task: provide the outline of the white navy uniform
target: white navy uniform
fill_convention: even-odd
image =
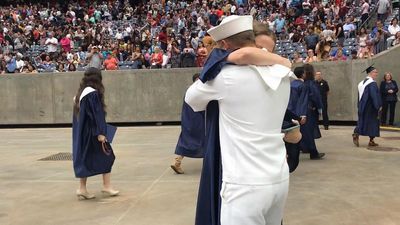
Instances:
[[[288,192],[289,178],[288,166],[286,162],[286,152],[281,129],[283,118],[288,104],[290,92],[290,82],[289,77],[291,73],[288,68],[278,65],[265,67],[228,65],[224,67],[215,79],[204,83],[197,81],[187,91],[185,101],[196,111],[204,111],[208,103],[213,100],[218,100],[219,106],[219,117],[220,139],[223,173],[223,186],[221,192],[222,203],[221,210],[221,225],[279,225],[281,221]]]

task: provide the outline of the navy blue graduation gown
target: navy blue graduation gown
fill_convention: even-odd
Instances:
[[[357,133],[360,135],[374,137],[379,137],[380,133],[379,124],[380,126],[379,117],[379,109],[382,107],[381,96],[376,82],[372,82],[365,87],[363,94],[358,104],[358,112]]]
[[[295,80],[291,82],[290,98],[289,99],[288,110],[294,113],[298,116],[304,116],[307,114],[308,102],[308,98],[309,98],[307,89],[306,89],[303,81],[299,80]]]
[[[301,126],[302,139],[300,145],[303,150],[309,150],[310,152],[317,149],[315,144],[315,140],[321,137],[320,130],[318,124],[319,113],[322,109],[322,98],[319,90],[314,81],[309,80],[304,82],[305,89],[307,89],[305,93],[307,93],[308,97],[307,105],[306,122],[305,124]]]
[[[175,154],[180,155],[187,157],[194,158],[202,158],[204,154],[205,129],[204,111],[200,112],[194,112],[192,108],[185,102],[183,102],[182,112],[181,119],[181,131],[175,151]]]
[[[111,172],[112,166],[115,159],[113,152],[109,155],[106,155],[103,151],[101,143],[97,139],[97,135],[106,135],[107,127],[105,119],[105,114],[97,91],[88,94],[81,99],[80,106],[79,115],[73,117],[73,166],[76,178],[82,178]]]
[[[220,193],[222,181],[222,175],[221,154],[219,134],[219,110],[218,101],[212,101],[207,105],[206,112],[206,131],[205,152],[203,161],[203,165],[200,182],[196,212],[195,225],[220,225],[220,216],[221,202]],[[204,83],[213,79],[219,74],[223,66],[227,64],[226,58],[231,53],[222,49],[214,49],[210,54],[204,66],[199,78]]]

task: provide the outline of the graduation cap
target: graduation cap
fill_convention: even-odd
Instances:
[[[372,71],[376,69],[376,68],[372,66],[375,64],[373,64],[367,68],[363,71],[361,72],[366,72],[368,74],[372,72]]]

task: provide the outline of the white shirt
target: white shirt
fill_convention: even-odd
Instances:
[[[387,13],[387,12],[389,8],[390,7],[389,2],[388,0],[379,0],[378,5],[378,11],[377,9],[378,14],[383,14]]]
[[[45,42],[45,45],[49,46],[48,47],[47,52],[52,53],[52,52],[56,52],[57,50],[58,41],[57,38],[53,37],[52,38],[48,38]]]
[[[223,181],[228,183],[256,185],[260,185],[279,183],[288,179],[288,167],[286,161],[286,152],[281,131],[282,122],[288,103],[290,91],[289,68],[284,68],[282,73],[282,66],[278,65],[270,67],[240,66],[229,65],[224,67],[214,80],[203,83],[199,81],[195,82],[188,90],[184,100],[191,106],[194,111],[204,111],[209,101],[218,100],[219,106],[219,123],[223,173]]]
[[[393,26],[394,25],[389,25],[388,30],[391,36],[397,35],[395,34],[398,32],[400,32],[400,27],[399,25]]]
[[[362,6],[362,14],[368,14],[369,12],[369,5],[366,1]]]

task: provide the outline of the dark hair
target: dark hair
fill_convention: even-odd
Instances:
[[[99,95],[100,100],[104,111],[105,111],[106,107],[104,100],[104,95],[105,89],[103,85],[102,80],[101,70],[98,69],[93,67],[90,67],[85,71],[84,76],[81,81],[80,86],[75,97],[74,104],[74,115],[78,117],[79,111],[80,97],[83,91],[86,87],[91,87],[97,90]]]
[[[192,81],[194,82],[200,77],[200,73],[195,73],[192,77]]]
[[[305,79],[303,80],[314,80],[315,78],[315,72],[314,67],[310,64],[305,64],[304,67],[304,71]]]
[[[302,78],[304,74],[304,67],[302,66],[300,67],[296,67],[294,70],[294,74],[295,74],[297,78]]]

